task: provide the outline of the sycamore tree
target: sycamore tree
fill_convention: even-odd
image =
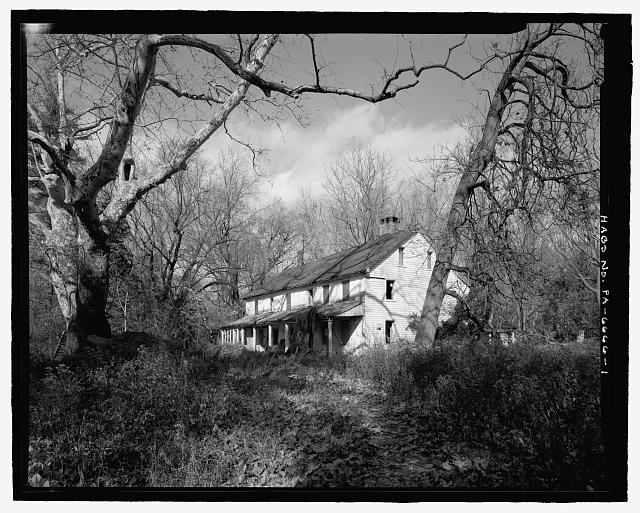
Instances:
[[[267,117],[296,111],[299,98],[307,93],[340,95],[375,103],[395,98],[402,91],[415,86],[425,71],[439,68],[465,79],[481,71],[486,61],[464,75],[448,65],[453,52],[462,46],[464,39],[451,47],[441,62],[419,66],[415,64],[384,71],[378,88],[369,92],[328,84],[328,72],[312,35],[282,37],[277,34],[198,36],[178,34],[113,35],[40,34],[27,36],[29,221],[43,233],[51,270],[50,275],[67,328],[67,352],[74,352],[93,335],[109,337],[112,332],[105,314],[109,284],[109,256],[113,238],[122,222],[145,194],[189,167],[190,158],[217,130],[227,130],[226,122],[234,111],[244,109]],[[278,74],[280,58],[290,44],[304,46],[312,79],[308,83],[292,84]],[[168,130],[180,141],[170,158],[144,173],[136,172],[135,155],[147,151]],[[188,66],[180,65],[187,58]]]
[[[498,57],[485,70],[497,78],[472,148],[459,163],[459,181],[438,243],[437,258],[430,280],[417,331],[417,342],[433,345],[438,324],[438,316],[444,296],[449,293],[445,284],[451,270],[464,273],[474,282],[486,281],[487,269],[506,261],[502,274],[514,299],[525,297],[527,269],[533,269],[532,263],[522,258],[513,266],[515,249],[519,248],[521,258],[532,254],[529,234],[539,228],[540,223],[549,213],[566,211],[581,195],[576,192],[588,188],[599,175],[599,89],[604,79],[603,46],[599,25],[544,24],[527,26],[525,31],[515,36],[508,48],[493,47]],[[483,265],[461,265],[460,253],[466,240],[474,241],[468,262],[483,260]],[[523,305],[520,326],[526,326]]]

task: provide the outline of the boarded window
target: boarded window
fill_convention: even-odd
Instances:
[[[402,247],[400,247],[398,251],[398,264],[401,268],[402,267],[404,266],[404,248]]]
[[[342,282],[342,292],[343,292],[342,296],[343,300],[348,300],[350,296],[350,283],[348,280]]]
[[[393,297],[394,280],[387,280],[386,283],[386,299],[390,300],[394,298]]]
[[[286,310],[291,310],[291,295],[292,294],[288,293],[286,295]]]
[[[387,344],[390,343],[392,335],[392,330],[394,321],[390,321],[388,320],[386,321],[385,322],[385,341]]]
[[[325,285],[324,287],[323,285],[323,303],[328,303],[329,301],[329,296],[330,290],[329,285]]]

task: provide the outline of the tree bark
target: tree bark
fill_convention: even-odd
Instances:
[[[460,230],[465,222],[470,197],[479,178],[492,161],[504,110],[513,92],[514,83],[526,62],[526,54],[547,39],[551,33],[553,26],[546,32],[537,34],[533,37],[528,27],[519,45],[520,50],[515,53],[504,72],[493,96],[486,116],[481,139],[474,151],[470,160],[459,181],[448,216],[444,240],[436,258],[436,262],[431,275],[416,334],[416,342],[422,345],[433,346],[438,325],[438,319],[446,289],[446,284],[460,241]]]
[[[52,228],[46,238],[51,266],[51,279],[67,328],[66,351],[69,355],[82,347],[88,335],[94,334],[107,337],[112,334],[105,314],[109,282],[109,247],[99,247],[80,229],[75,215],[71,210],[50,204],[49,209]]]

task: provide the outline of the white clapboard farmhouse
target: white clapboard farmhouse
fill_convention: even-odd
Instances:
[[[243,295],[245,303],[245,316],[227,324],[221,328],[223,342],[243,345],[252,350],[287,350],[293,338],[302,339],[306,348],[311,330],[313,351],[340,352],[346,350],[354,350],[365,345],[392,343],[400,337],[413,342],[415,334],[409,327],[411,317],[421,311],[436,254],[422,234],[398,230],[398,217],[388,217],[381,220],[379,237],[366,243],[284,271],[265,281],[262,286]],[[455,300],[447,295],[440,314],[441,321],[449,317],[455,305]],[[467,286],[452,272],[447,286],[465,294]],[[314,323],[308,322],[311,315]]]

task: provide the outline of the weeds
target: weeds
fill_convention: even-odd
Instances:
[[[429,351],[403,346],[371,350],[357,356],[338,356],[328,359],[310,355],[299,358],[253,353],[234,347],[203,347],[186,353],[164,347],[139,347],[134,356],[97,353],[53,367],[38,359],[31,375],[29,482],[30,486],[414,486],[510,486],[524,488],[579,489],[603,487],[602,448],[599,431],[599,385],[596,353],[541,349],[526,346],[511,348],[485,344],[450,343]]]

